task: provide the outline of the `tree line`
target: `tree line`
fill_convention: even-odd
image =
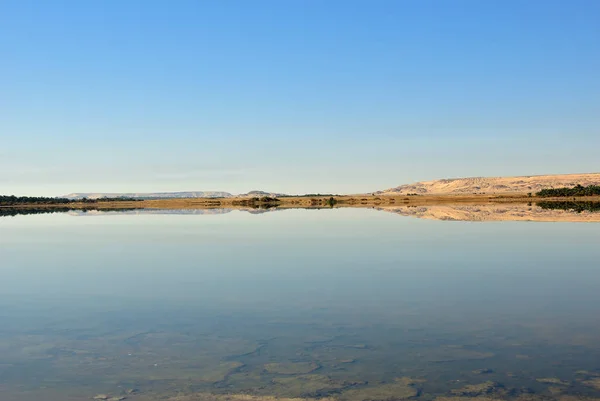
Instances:
[[[122,197],[111,198],[107,197],[96,199],[83,198],[81,199],[72,199],[56,197],[41,197],[6,195],[0,195],[0,206],[9,206],[32,205],[59,205],[77,203],[87,203],[110,202],[138,201],[134,198]]]
[[[72,200],[65,198],[43,197],[18,196],[10,195],[11,196],[4,195],[0,195],[0,205],[7,206],[19,205],[32,204],[38,205],[59,204],[68,204],[73,202]]]
[[[595,185],[583,186],[579,184],[574,187],[552,188],[547,189],[543,189],[535,194],[540,197],[562,197],[585,196],[589,196],[600,195],[600,185]]]

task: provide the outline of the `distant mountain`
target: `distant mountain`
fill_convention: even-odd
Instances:
[[[97,199],[105,197],[114,198],[123,197],[141,199],[155,199],[178,198],[228,198],[234,196],[230,193],[217,191],[196,191],[192,192],[167,192],[145,193],[74,193],[63,196],[69,199],[80,199],[84,198],[93,199]]]
[[[289,195],[278,193],[266,192],[264,191],[254,190],[246,193],[237,195],[237,196],[242,197],[262,197],[266,196],[271,197],[284,197]]]
[[[228,192],[216,191],[204,191],[182,192],[167,192],[145,193],[72,193],[62,197],[76,200],[81,198],[96,199],[107,197],[110,198],[118,198],[155,199],[189,198],[219,198],[242,197],[262,197],[267,196],[271,197],[286,196],[285,194],[275,193],[255,190],[244,194],[234,195]]]
[[[583,186],[592,185],[600,185],[600,173],[589,173],[583,174],[544,175],[536,176],[501,177],[479,177],[433,180],[403,185],[375,193],[379,195],[405,195],[409,194],[430,195],[452,195],[485,194],[534,193],[547,188],[571,187],[579,184]]]

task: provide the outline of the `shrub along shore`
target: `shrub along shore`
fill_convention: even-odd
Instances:
[[[0,208],[53,208],[88,209],[197,209],[220,208],[312,208],[402,206],[412,206],[445,204],[525,203],[532,202],[537,198],[546,201],[600,201],[600,195],[584,196],[534,196],[530,194],[474,195],[416,195],[373,195],[312,196],[271,197],[193,198],[151,199],[109,198],[72,200],[63,198],[0,196]]]

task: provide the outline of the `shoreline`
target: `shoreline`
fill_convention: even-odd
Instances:
[[[108,201],[39,204],[0,205],[1,209],[54,209],[58,208],[65,209],[202,209],[229,208],[279,208],[284,209],[293,208],[328,207],[332,208],[349,207],[416,206],[459,204],[501,204],[512,203],[521,204],[545,202],[600,202],[600,196],[572,197],[530,197],[525,194],[512,194],[510,195],[404,195],[396,196],[388,195],[372,196],[351,195],[337,196],[315,196],[283,197],[275,199],[264,200],[255,198],[207,198],[151,199],[132,201]]]

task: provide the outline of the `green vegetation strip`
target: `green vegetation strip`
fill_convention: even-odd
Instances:
[[[8,195],[0,195],[0,206],[10,206],[33,205],[54,205],[78,203],[87,203],[110,202],[129,202],[136,201],[139,199],[124,197],[118,197],[112,198],[106,197],[95,199],[81,198],[83,199],[73,199],[53,197],[36,197]]]
[[[600,185],[590,185],[585,187],[581,185],[576,186],[571,188],[566,187],[560,188],[556,188],[544,189],[536,193],[536,196],[541,197],[562,197],[585,196],[591,196],[600,195]]]

